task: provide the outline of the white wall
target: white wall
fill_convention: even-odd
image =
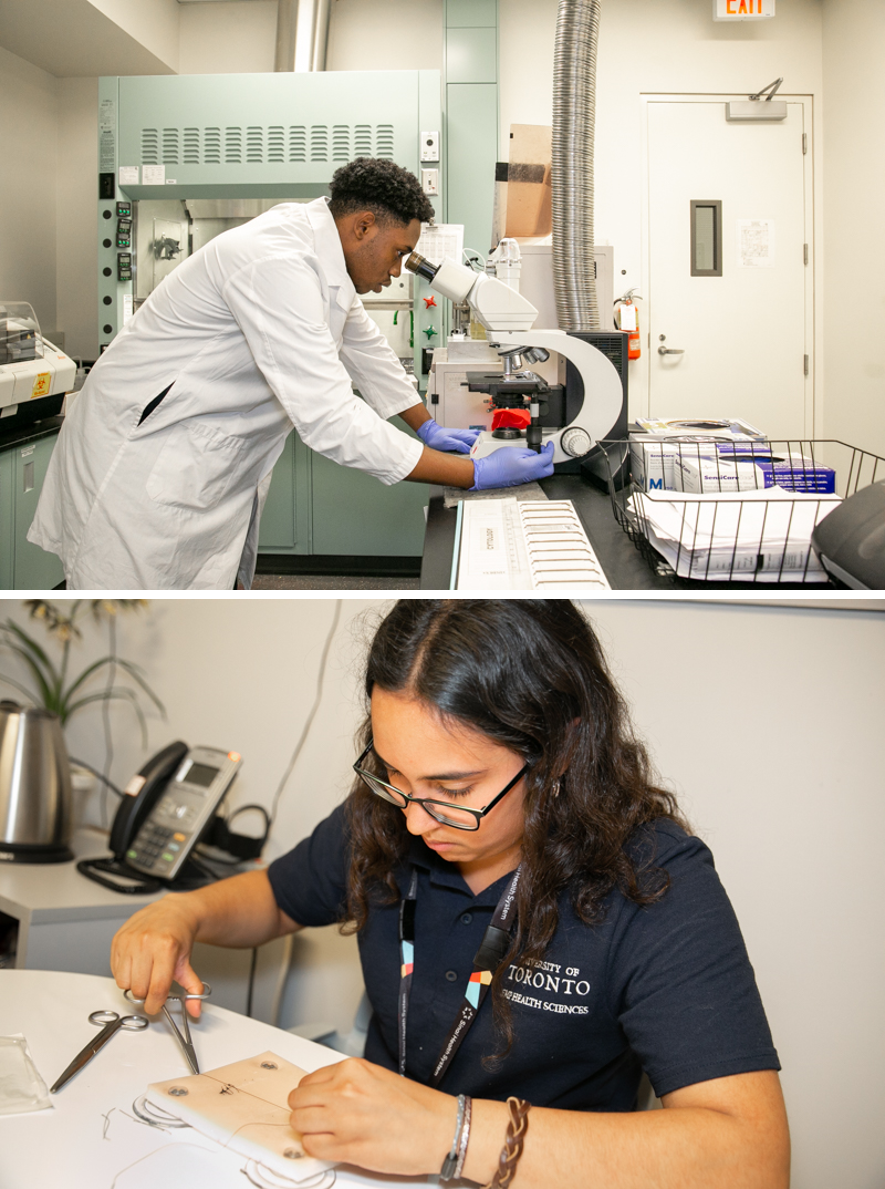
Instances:
[[[696,831],[709,843],[743,929],[783,1067],[782,1077],[794,1143],[793,1189],[878,1189],[885,1181],[885,1164],[879,1124],[885,1104],[881,1073],[885,1042],[880,1006],[885,967],[885,902],[880,889],[878,850],[885,823],[879,738],[885,705],[881,676],[885,668],[885,616],[873,614],[741,608],[596,603],[590,608],[639,725],[664,776],[672,782]]]
[[[442,0],[335,0],[330,9],[327,66],[329,71],[352,70],[442,69]],[[221,0],[215,3],[185,3],[180,6],[180,74],[265,72],[274,70],[277,0]]]
[[[336,0],[331,6],[327,66],[328,70],[423,69],[442,70],[443,34],[443,0],[372,0],[371,4],[362,0]]]
[[[794,1189],[881,1189],[885,1173],[879,1126],[885,1105],[881,1072],[885,1051],[880,992],[885,978],[885,899],[881,894],[880,853],[885,827],[881,756],[885,620],[883,613],[613,599],[587,607],[662,775],[676,789],[697,832],[709,842],[743,928],[781,1058],[794,1142]],[[333,599],[252,599],[155,600],[148,613],[120,620],[120,654],[141,662],[168,708],[168,723],[151,722],[150,751],[175,737],[240,750],[246,760],[232,802],[269,804],[313,700],[318,663],[335,608]],[[359,709],[356,691],[361,645],[382,603],[348,598],[331,652],[321,709],[283,798],[269,859],[301,837],[346,794]],[[323,1020],[346,1027],[360,990],[354,943],[325,930],[299,938],[297,970],[285,998],[286,1021]],[[145,759],[130,717],[115,713],[113,779],[124,782]],[[88,709],[67,731],[71,752],[101,767],[105,755],[100,714]],[[265,1011],[275,971],[269,954],[258,1002]],[[82,659],[101,655],[91,632],[82,649]],[[19,604],[8,600],[0,610],[24,623]]]
[[[98,318],[97,219],[96,215],[98,160],[97,134],[98,84],[95,78],[65,78],[59,80],[57,204],[57,243],[56,266],[58,305],[58,324],[65,332],[65,350],[72,356],[94,360],[98,353]]]
[[[181,7],[177,0],[139,0],[135,5],[129,0],[89,0],[90,4],[136,41],[175,71],[179,71],[180,30],[179,25]]]
[[[827,435],[860,445],[885,456],[885,340],[879,327],[885,315],[885,242],[881,233],[885,187],[885,157],[877,147],[885,105],[885,77],[881,67],[882,47],[885,43],[885,8],[879,0],[828,0],[824,7],[823,40],[824,117],[827,147],[823,189],[826,230],[825,250],[826,284],[821,293],[826,333]]]
[[[597,70],[595,151],[595,235],[597,243],[614,245],[614,296],[636,286],[643,297],[646,263],[643,259],[644,156],[642,94],[748,94],[783,76],[783,94],[811,95],[818,104],[821,96],[821,0],[779,0],[775,20],[726,26],[712,22],[712,5],[705,0],[606,0],[601,8]],[[507,0],[499,5],[501,79],[500,92],[500,139],[505,153],[511,123],[552,124],[554,41],[558,0]],[[642,358],[630,364],[630,416],[646,416],[649,353],[643,340]],[[648,328],[647,305],[639,303],[641,327]],[[822,408],[822,371],[817,372],[818,408]],[[723,343],[723,359],[735,345]]]
[[[57,99],[60,85],[58,79],[0,47],[0,241],[0,299],[25,300],[33,306],[43,329],[56,330],[56,211],[55,190],[57,171],[58,137]]]
[[[222,3],[188,3],[180,5],[180,51],[179,70],[180,74],[271,72],[274,68],[277,7],[276,0],[230,0]]]

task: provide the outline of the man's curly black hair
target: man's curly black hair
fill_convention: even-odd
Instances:
[[[417,178],[391,160],[359,157],[334,172],[331,182],[330,212],[335,219],[364,210],[371,210],[379,220],[407,225],[414,219],[428,223],[434,219],[434,211]]]

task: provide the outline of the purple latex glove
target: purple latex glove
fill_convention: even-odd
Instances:
[[[517,447],[502,447],[485,457],[474,459],[475,484],[470,490],[485,490],[519,485],[552,475],[554,446],[550,440],[539,453],[527,448]]]
[[[472,429],[449,429],[441,426],[431,418],[421,424],[417,430],[418,436],[428,448],[445,452],[469,453],[470,449],[476,440],[480,431]]]

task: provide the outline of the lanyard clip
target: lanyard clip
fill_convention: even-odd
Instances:
[[[510,944],[510,933],[490,924],[486,930],[479,948],[474,958],[474,964],[476,968],[494,973],[500,964]]]
[[[415,920],[416,900],[413,898],[407,898],[400,901],[400,914],[399,929],[400,941],[406,941],[414,943],[415,937]]]

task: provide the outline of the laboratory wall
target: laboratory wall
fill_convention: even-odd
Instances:
[[[782,94],[812,96],[815,224],[815,342],[812,360],[815,390],[815,432],[885,455],[885,337],[878,328],[885,311],[885,245],[878,232],[883,201],[883,155],[875,149],[885,114],[885,87],[878,54],[885,35],[885,9],[879,0],[779,0],[776,19],[756,24],[718,25],[710,21],[710,0],[608,0],[602,7],[596,129],[596,239],[614,245],[616,293],[644,282],[644,145],[642,141],[641,96],[647,94],[746,94],[783,75]],[[95,311],[95,77],[79,77],[97,49],[72,39],[70,53],[50,72],[0,48],[1,142],[4,167],[1,176],[0,295],[32,301],[46,329],[62,328],[69,353],[93,359],[99,350]],[[126,72],[126,62],[146,62],[162,73],[249,73],[273,69],[276,0],[230,0],[179,5],[175,0],[152,0],[136,7],[122,0],[80,0],[113,30],[121,65],[107,64],[107,73]],[[443,62],[442,0],[334,0],[329,26],[328,67],[333,70],[438,68]],[[500,154],[506,156],[510,124],[548,124],[552,119],[553,46],[558,0],[500,0]],[[648,351],[630,366],[630,413],[641,416],[648,384]],[[11,27],[12,15],[5,15],[0,41]],[[39,0],[42,11],[56,0]]]
[[[127,36],[152,54],[174,72],[181,72],[179,60],[180,44],[180,5],[178,0],[140,0],[134,4],[129,0],[88,0],[89,4]]]
[[[616,293],[643,283],[644,152],[640,96],[653,93],[747,94],[782,75],[782,93],[813,97],[815,337],[812,359],[815,393],[815,431],[885,455],[885,348],[876,320],[885,305],[885,249],[877,230],[883,200],[882,155],[876,151],[878,128],[885,116],[885,87],[878,61],[885,23],[882,0],[779,0],[775,20],[731,26],[712,23],[709,0],[606,0],[602,7],[598,72],[596,144],[596,232],[599,242],[614,244]],[[5,117],[0,132],[5,167],[0,182],[4,227],[0,242],[0,295],[31,300],[48,329],[62,328],[70,353],[94,358],[98,348],[95,314],[95,79],[78,78],[89,47],[74,44],[69,65],[52,75],[8,51],[0,50],[0,89]],[[238,0],[192,4],[161,0],[135,6],[121,0],[95,0],[130,55],[140,38],[153,69],[186,73],[245,73],[273,69],[276,0]],[[329,69],[432,68],[442,66],[442,0],[337,0],[330,10]],[[501,155],[512,123],[550,123],[552,107],[553,44],[558,0],[499,0]],[[631,366],[631,413],[640,414],[648,383],[648,352]],[[730,349],[757,350],[755,343],[736,343]]]
[[[823,178],[826,283],[821,292],[827,348],[825,370],[827,401],[826,429],[828,436],[862,444],[879,455],[885,455],[885,337],[881,332],[881,321],[885,316],[885,241],[881,230],[885,213],[885,156],[881,149],[883,120],[885,116],[885,77],[882,70],[882,48],[885,43],[885,6],[875,0],[832,0],[824,5],[823,54],[824,124],[826,132],[826,165]]]
[[[94,360],[98,352],[98,287],[96,205],[98,158],[96,115],[98,108],[98,80],[87,78],[59,78],[57,206],[57,248],[56,259],[58,322],[65,332],[65,348],[70,355]]]
[[[783,76],[782,93],[821,98],[821,14],[825,0],[779,0],[775,20],[725,25],[711,21],[711,5],[702,0],[618,0],[601,5],[597,68],[595,152],[595,234],[597,243],[614,245],[614,297],[634,287],[646,297],[643,253],[646,191],[642,95],[657,94],[747,95]],[[554,47],[558,0],[510,0],[499,5],[501,79],[500,88],[500,141],[504,153],[512,123],[548,124],[552,122]],[[630,364],[630,415],[647,416],[649,352],[644,343],[641,359]],[[819,322],[816,350],[816,433],[822,432],[826,406],[820,366],[823,345]],[[723,367],[730,351],[760,349],[729,334],[723,350]],[[639,302],[641,324],[647,327],[647,315]],[[818,212],[817,236],[823,228]]]
[[[696,832],[709,843],[741,923],[780,1055],[794,1144],[793,1189],[881,1189],[885,1172],[879,1125],[885,1106],[885,1029],[880,1004],[885,974],[885,904],[881,892],[881,840],[885,833],[881,764],[885,613],[616,598],[585,605],[662,777],[676,792]],[[272,804],[316,700],[322,656],[333,627],[318,710],[282,793],[267,856],[271,859],[302,837],[346,795],[360,716],[360,658],[385,601],[244,599],[153,600],[148,609],[119,616],[118,654],[140,663],[166,707],[166,719],[150,714],[149,753],[174,738],[240,750],[245,762],[232,794],[232,805]],[[330,929],[300,935],[282,998],[284,1024],[322,1022],[346,1029],[361,991],[355,943]],[[133,717],[122,704],[111,715],[113,738],[108,742],[98,707],[84,708],[66,732],[71,752],[124,783],[146,758]],[[261,955],[256,1011],[266,1018],[279,976],[280,945]],[[104,654],[107,627],[85,622],[83,641],[72,646],[77,665]],[[92,793],[77,811],[86,822],[101,821],[100,797]],[[41,635],[17,602],[6,601],[0,612]],[[259,824],[244,814],[238,826],[253,833]],[[8,654],[2,653],[0,671],[11,672]]]
[[[330,70],[403,69],[441,69],[443,54],[443,0],[375,0],[370,5],[363,0],[336,0],[331,9],[327,65]]]
[[[0,221],[0,300],[27,300],[34,308],[41,326],[47,331],[58,330],[56,296],[56,190],[58,143],[58,98],[61,80],[0,47]]]
[[[180,74],[269,72],[274,70],[277,0],[227,0],[219,3],[204,2],[180,5]]]

